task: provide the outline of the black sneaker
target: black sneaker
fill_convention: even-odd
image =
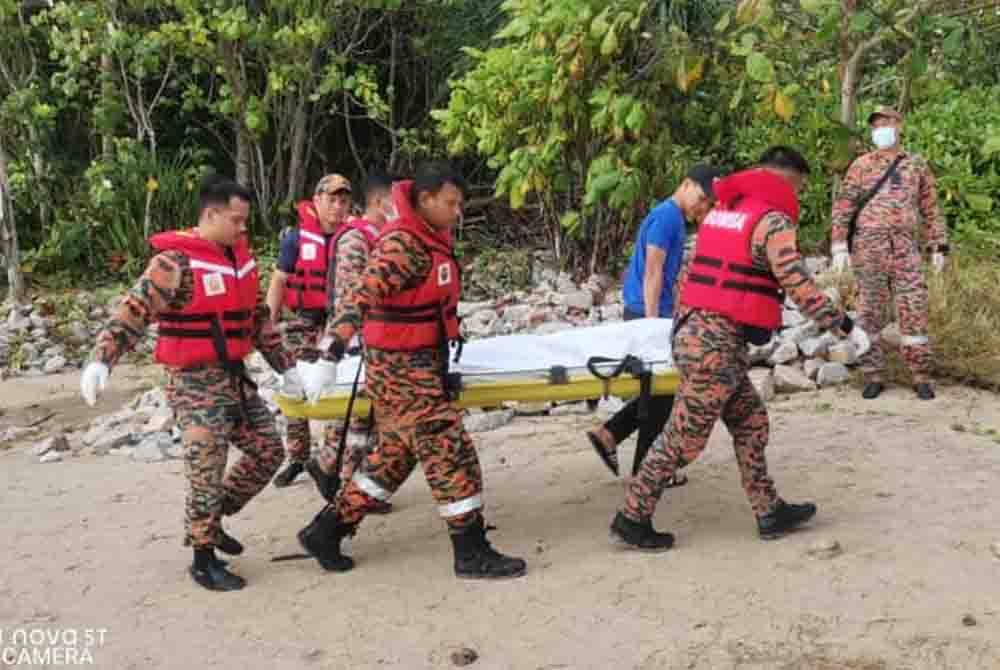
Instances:
[[[662,533],[655,531],[649,518],[641,522],[632,521],[619,511],[616,515],[610,528],[610,538],[612,542],[625,548],[650,553],[661,553],[673,548],[675,537],[670,533]]]
[[[305,469],[305,465],[301,462],[297,461],[291,461],[285,470],[275,475],[274,482],[275,487],[280,488],[288,487]]]
[[[884,391],[884,385],[879,382],[871,382],[866,384],[862,392],[862,397],[865,399],[875,399]]]
[[[922,400],[930,400],[935,399],[936,396],[932,386],[928,383],[922,383],[915,385],[914,389],[918,398]]]
[[[758,529],[760,538],[764,540],[777,539],[809,520],[817,513],[817,507],[814,503],[790,504],[780,499],[774,510],[770,513],[757,518]]]

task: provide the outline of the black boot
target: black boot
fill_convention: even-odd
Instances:
[[[213,548],[194,549],[194,560],[189,570],[192,577],[197,584],[209,590],[218,591],[233,591],[242,589],[247,583],[243,578],[228,571],[225,563],[216,558]]]
[[[875,399],[881,394],[884,389],[884,385],[880,382],[868,382],[865,386],[862,392],[862,397],[865,399]]]
[[[323,471],[318,462],[314,459],[310,459],[305,465],[306,470],[315,482],[318,490],[327,502],[333,503],[341,484],[341,480],[339,475],[328,475]]]
[[[460,533],[450,535],[453,545],[455,561],[454,568],[456,577],[470,579],[505,579],[523,576],[526,572],[526,562],[522,559],[503,555],[493,549],[485,536],[490,527],[486,527],[481,518]]]
[[[305,467],[303,463],[298,461],[291,461],[285,470],[276,475],[274,479],[274,485],[278,488],[283,488],[289,486],[304,471]]]
[[[343,524],[337,519],[335,507],[328,505],[316,515],[310,523],[298,533],[298,539],[304,550],[315,558],[326,571],[345,572],[351,570],[354,566],[353,560],[349,557],[342,554],[340,546],[342,540],[348,536],[353,536],[358,524]]]
[[[779,499],[776,508],[770,513],[757,518],[759,535],[762,540],[769,540],[779,538],[803,523],[811,519],[817,513],[817,507],[814,503],[791,504]]]
[[[627,548],[650,553],[658,553],[668,551],[674,544],[674,536],[669,533],[660,533],[653,528],[650,518],[640,522],[633,521],[619,511],[616,515],[610,528],[610,539],[616,544],[622,545]]]
[[[232,556],[241,555],[244,550],[244,546],[235,538],[228,534],[225,530],[220,528],[220,540],[216,547],[224,553]]]
[[[914,389],[919,399],[924,400],[931,400],[936,397],[932,386],[928,383],[922,383],[915,385]]]

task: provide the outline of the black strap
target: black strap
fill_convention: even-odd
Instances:
[[[626,372],[639,379],[640,383],[639,403],[637,417],[640,421],[644,421],[648,416],[648,406],[652,391],[652,371],[645,366],[642,360],[628,353],[623,359],[617,359],[595,356],[588,359],[586,365],[591,374],[605,382],[605,390],[604,397],[608,397],[608,381]],[[603,363],[615,363],[619,364],[609,373],[605,374],[598,369],[597,365]]]
[[[859,200],[856,208],[852,215],[848,225],[848,231],[847,242],[849,251],[853,251],[853,243],[856,232],[856,227],[857,221],[861,213],[870,201],[881,189],[888,179],[892,177],[900,163],[903,161],[906,155],[901,153],[892,163],[887,170],[870,190]]]
[[[335,499],[342,482],[340,478],[344,453],[346,448],[351,419],[353,412],[354,403],[357,396],[361,371],[364,366],[364,356],[362,355],[359,362],[345,414],[343,427],[340,440],[337,449],[334,473],[330,475],[331,481],[329,489],[330,491],[330,499]],[[369,420],[374,416],[374,405],[372,404],[369,414]]]

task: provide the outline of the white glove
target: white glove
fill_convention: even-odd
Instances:
[[[106,387],[110,373],[110,369],[106,364],[94,361],[88,364],[83,371],[81,378],[81,394],[86,403],[91,407],[95,406],[98,396]]]
[[[871,349],[871,341],[869,336],[856,322],[846,340],[853,345],[856,356],[860,358]]]
[[[842,273],[850,269],[850,256],[846,244],[840,243],[832,245],[831,250],[833,255],[832,262],[832,269],[838,273]]]
[[[337,380],[337,363],[326,359],[320,359],[315,363],[309,363],[301,360],[298,365],[302,377],[306,400],[311,404],[316,404],[322,396],[334,390]]]
[[[304,398],[304,386],[301,376],[296,368],[290,368],[281,376],[281,383],[279,391],[283,396],[300,400]]]
[[[938,252],[931,255],[931,263],[936,272],[940,273],[945,268],[946,256],[942,253]]]

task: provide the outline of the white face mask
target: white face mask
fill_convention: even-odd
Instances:
[[[897,137],[896,128],[889,126],[875,128],[872,132],[872,139],[875,146],[879,149],[886,149],[895,145],[897,141]]]

